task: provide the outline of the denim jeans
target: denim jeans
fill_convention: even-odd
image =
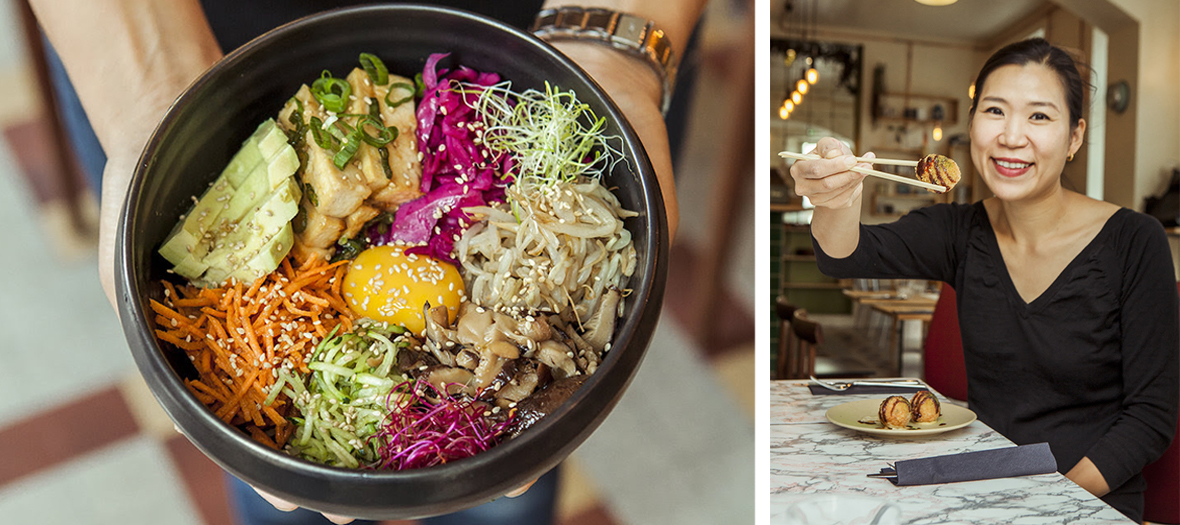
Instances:
[[[558,485],[558,467],[543,475],[525,494],[515,498],[502,497],[494,501],[451,514],[418,520],[423,525],[549,525],[555,522],[555,504]],[[226,474],[234,517],[239,525],[327,525],[331,523],[320,514],[306,509],[284,512],[276,509],[258,495],[250,486],[233,476]],[[354,524],[365,525],[378,523],[364,520],[356,520]]]

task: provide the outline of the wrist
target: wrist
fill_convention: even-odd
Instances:
[[[661,108],[663,88],[659,75],[639,58],[596,43],[571,40],[558,40],[550,43],[556,48],[580,66],[602,87],[614,98],[624,91],[636,98],[649,101],[657,108]]]

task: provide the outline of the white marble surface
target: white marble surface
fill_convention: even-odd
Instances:
[[[1127,518],[1058,473],[948,484],[898,487],[886,480],[865,477],[893,461],[1013,446],[1010,441],[978,420],[964,428],[928,437],[903,439],[878,437],[837,426],[826,421],[825,412],[831,407],[858,399],[883,399],[886,395],[812,395],[803,381],[772,381],[770,391],[770,505],[772,516],[792,503],[819,494],[843,493],[874,497],[893,502],[902,509],[903,523],[911,525],[929,525],[956,522],[979,524],[1057,524],[1134,523]]]

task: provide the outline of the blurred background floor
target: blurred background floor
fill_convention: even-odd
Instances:
[[[4,523],[77,524],[223,524],[231,522],[220,470],[175,432],[139,377],[113,312],[98,283],[94,233],[97,204],[88,192],[71,205],[54,180],[49,120],[44,114],[15,2],[0,0],[0,125],[0,252],[0,408],[0,515]],[[562,525],[754,522],[754,196],[752,167],[740,186],[717,188],[732,181],[716,173],[732,168],[723,138],[754,123],[725,123],[732,106],[734,63],[750,35],[745,2],[714,0],[701,35],[700,72],[677,176],[682,228],[674,244],[664,314],[640,372],[610,417],[565,463],[559,509]],[[702,270],[719,264],[719,292],[704,306],[697,290],[708,286]],[[718,233],[718,194],[727,195],[734,212],[732,224]],[[709,320],[712,330],[699,330],[702,317]]]

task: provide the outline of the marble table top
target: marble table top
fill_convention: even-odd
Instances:
[[[1060,524],[1135,523],[1059,473],[948,484],[898,487],[886,480],[865,477],[898,460],[910,459],[1013,446],[1012,442],[978,420],[963,428],[931,436],[903,439],[875,436],[837,426],[827,421],[825,414],[830,407],[860,399],[884,399],[885,395],[812,395],[803,381],[771,381],[769,429],[770,453],[769,466],[770,506],[772,518],[792,503],[819,494],[845,493],[886,499],[901,507],[903,522],[910,525],[928,525],[954,523],[987,524]]]

